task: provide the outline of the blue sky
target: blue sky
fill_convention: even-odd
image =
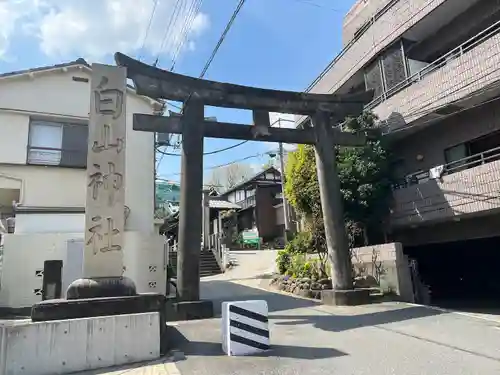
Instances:
[[[154,0],[1,0],[0,5],[0,72],[4,72],[63,62],[83,57],[92,62],[111,62],[112,52],[121,51],[151,63],[159,56],[159,67],[169,68],[176,49],[176,41],[180,40],[181,29],[188,15],[187,8],[194,0],[184,0],[184,14],[180,9],[178,20],[166,42],[164,38],[166,23],[174,8],[175,0],[159,0],[148,37],[144,38],[154,4]],[[212,80],[269,88],[300,91],[307,87],[341,49],[341,35],[342,19],[355,0],[247,0],[205,77]],[[238,0],[204,0],[196,18],[188,41],[176,60],[176,72],[195,76],[199,75],[237,4]],[[272,150],[275,144],[250,142],[233,150],[204,157],[204,167],[222,164]],[[206,116],[216,116],[220,121],[251,123],[250,112],[207,108]],[[164,156],[159,168],[159,176],[179,181],[180,157]],[[205,139],[205,153],[239,143],[234,140]],[[246,160],[255,167],[269,160],[267,156]],[[179,152],[168,148],[167,152]]]

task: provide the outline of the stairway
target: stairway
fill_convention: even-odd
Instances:
[[[200,277],[212,276],[222,273],[221,269],[212,251],[201,251],[200,256]],[[172,266],[176,273],[177,267],[177,252],[169,252],[169,262]]]

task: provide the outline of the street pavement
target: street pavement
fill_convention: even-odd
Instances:
[[[249,287],[243,281],[211,280],[203,282],[202,292],[206,298],[213,298],[218,302],[226,300],[264,299],[268,301],[270,312],[272,350],[262,355],[245,357],[227,357],[222,353],[220,319],[179,323],[176,329],[187,339],[179,349],[185,354],[186,358],[175,363],[181,375],[253,375],[260,374],[279,375],[306,374],[311,375],[350,374],[447,375],[500,374],[500,323],[403,303],[387,303],[356,307],[327,307],[312,301]]]
[[[174,356],[159,363],[144,364],[114,372],[99,371],[95,374],[160,375],[328,375],[336,374],[347,375],[393,375],[479,375],[500,374],[500,320],[479,318],[425,307],[400,303],[385,303],[354,307],[328,307],[314,301],[262,289],[268,286],[269,278],[259,273],[266,268],[255,259],[258,255],[244,254],[252,269],[238,268],[225,274],[204,279],[202,283],[202,297],[214,300],[216,313],[220,314],[221,301],[263,299],[268,302],[270,313],[271,351],[257,356],[229,357],[224,355],[221,346],[221,323],[219,318],[209,320],[174,323],[180,345]]]

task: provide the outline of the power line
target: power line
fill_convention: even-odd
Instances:
[[[240,11],[246,0],[240,0],[231,18],[228,23],[211,55],[201,73],[199,77],[199,78],[203,78],[205,75],[211,64],[213,60],[217,54],[220,47],[224,41],[228,33],[231,28],[234,21],[238,15]]]
[[[172,59],[172,65],[170,70],[173,71],[177,62],[177,60],[181,52],[184,45],[189,38],[189,33],[191,32],[194,21],[198,15],[203,2],[203,0],[198,0],[192,3],[187,15],[186,20],[183,27],[181,31],[182,35],[181,40],[176,50]]]
[[[326,9],[331,10],[337,12],[344,12],[344,10],[332,8],[324,5],[320,4],[307,0],[294,0],[295,2],[312,6],[322,9]]]
[[[180,13],[180,6],[181,0],[177,0],[176,2],[167,26],[161,42],[159,50],[154,63],[153,66],[157,66],[159,62],[160,58],[161,51],[162,51],[165,45],[166,39],[167,41],[169,34],[170,36],[170,31],[173,25],[176,23]]]
[[[147,39],[148,36],[151,29],[153,19],[157,8],[158,2],[160,0],[153,0],[154,4],[153,3],[153,7],[146,30],[143,40],[142,45],[140,49],[141,52],[138,59],[141,60],[143,50],[144,50]]]
[[[204,168],[204,170],[212,170],[222,168],[239,163],[240,163],[247,160],[264,156],[277,153],[277,151],[273,152],[274,151],[266,151],[268,152],[256,153],[258,154],[249,155],[249,156],[226,163],[217,165]],[[170,176],[179,176],[183,174],[181,173],[175,173],[171,174],[165,175],[165,177]]]
[[[203,154],[204,156],[218,154],[218,153],[230,150],[240,146],[248,142],[248,140],[244,140],[246,141],[243,141],[234,145],[221,149],[216,150],[209,152]],[[181,154],[172,153],[168,153],[157,149],[157,153],[158,152],[163,155],[172,156],[181,156]]]

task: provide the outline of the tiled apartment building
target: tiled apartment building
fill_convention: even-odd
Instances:
[[[377,114],[386,137],[391,140],[396,158],[394,168],[397,178],[390,221],[390,237],[407,245],[413,245],[500,236],[500,0],[358,0],[344,19],[343,34],[344,49],[308,89],[315,93],[345,93],[372,88],[375,93],[373,101],[366,106]]]

